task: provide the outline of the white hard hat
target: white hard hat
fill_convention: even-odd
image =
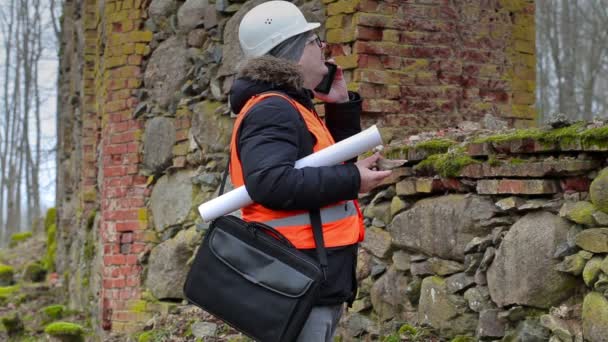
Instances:
[[[304,32],[312,30],[319,27],[321,23],[308,23],[299,8],[293,4],[287,1],[268,1],[257,6],[247,12],[240,23],[239,30],[239,40],[241,48],[247,57],[258,57],[263,55],[282,42],[289,38]]]

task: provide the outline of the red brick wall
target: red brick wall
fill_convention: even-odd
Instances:
[[[150,191],[147,186],[147,177],[139,174],[139,164],[141,160],[141,139],[144,122],[132,114],[138,103],[135,92],[142,84],[142,60],[149,52],[148,42],[152,40],[152,32],[141,31],[147,11],[145,2],[140,0],[106,1],[103,13],[96,12],[93,6],[90,18],[91,37],[90,46],[94,68],[91,75],[95,92],[90,97],[93,105],[97,103],[95,114],[101,118],[99,143],[100,151],[99,179],[101,223],[100,234],[103,244],[103,264],[102,287],[100,298],[102,327],[107,330],[128,331],[137,329],[139,323],[148,317],[144,312],[133,312],[131,305],[141,297],[142,267],[138,255],[146,250],[155,235],[147,233],[148,224],[146,204]]]
[[[458,1],[436,0],[386,1],[368,0],[324,0],[327,5],[327,37],[333,57],[348,70],[349,88],[360,92],[364,99],[365,125],[377,124],[400,137],[423,130],[433,130],[453,126],[465,120],[478,121],[487,113],[506,119],[512,126],[527,127],[535,124],[536,113],[534,107],[535,70],[534,5],[533,0],[478,0]]]

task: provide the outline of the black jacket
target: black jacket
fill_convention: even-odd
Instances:
[[[298,111],[285,99],[274,97],[260,102],[249,111],[238,132],[237,149],[242,166],[245,184],[252,199],[263,206],[277,210],[302,210],[318,208],[342,200],[357,199],[360,182],[359,172],[353,163],[335,166],[295,169],[294,165],[296,161],[312,153],[315,140]],[[230,102],[233,112],[238,113],[252,96],[271,91],[282,92],[306,107],[313,109],[312,93],[302,87],[302,79],[297,66],[267,56],[250,61],[240,74],[230,91]],[[355,272],[357,244],[349,246],[328,249],[328,280],[323,284],[319,305],[337,304],[352,300],[356,290]],[[341,104],[325,104],[326,125],[337,142],[361,131],[360,123],[361,99],[357,93],[349,93],[351,101]],[[302,250],[316,260],[316,250]]]

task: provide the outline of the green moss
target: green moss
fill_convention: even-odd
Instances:
[[[525,129],[517,130],[511,133],[504,134],[500,134],[479,138],[472,141],[474,143],[503,143],[512,141],[516,140],[532,138],[533,139],[538,139],[543,133],[541,130],[534,128],[530,129]]]
[[[23,279],[27,281],[40,282],[44,280],[47,272],[44,266],[41,262],[35,261],[37,262],[32,262],[27,265],[24,270]]]
[[[89,239],[87,239],[83,250],[84,256],[85,261],[91,261],[93,258],[94,257],[96,248],[95,247],[94,242]]]
[[[8,299],[20,290],[20,286],[18,285],[12,285],[14,286],[10,286],[0,287],[0,299]]]
[[[577,223],[586,225],[587,226],[592,226],[596,223],[592,215],[596,210],[595,206],[591,203],[586,201],[580,201],[575,203],[571,210],[567,215],[568,218]]]
[[[430,154],[438,154],[447,152],[450,147],[456,144],[456,142],[448,139],[435,139],[427,141],[415,145],[416,150],[422,150]]]
[[[159,301],[156,297],[155,298],[151,292],[152,291],[146,290],[142,292],[141,297],[144,300],[151,303],[158,303]]]
[[[546,144],[559,144],[570,145],[576,143],[580,137],[581,132],[585,129],[585,123],[580,122],[569,126],[561,128],[551,130],[543,132],[539,138],[538,137],[539,142]]]
[[[50,272],[54,272],[55,268],[55,256],[57,247],[56,242],[56,224],[51,224],[47,231],[47,251],[46,255],[43,260],[43,263],[46,269]]]
[[[512,158],[509,160],[509,164],[514,165],[520,165],[526,163],[526,160],[518,158]]]
[[[45,219],[45,231],[49,232],[48,231],[52,225],[56,224],[56,208],[51,208],[47,210],[47,211]]]
[[[401,339],[397,334],[394,334],[387,336],[382,339],[382,342],[400,342],[401,340]]]
[[[82,336],[84,333],[84,329],[79,325],[74,323],[66,322],[54,322],[45,327],[44,332],[52,336],[67,336],[65,335],[74,336]]]
[[[388,148],[381,153],[388,159],[408,159],[409,146],[396,146],[398,147],[394,147]],[[362,156],[362,158],[371,156],[374,153],[371,151]]]
[[[458,335],[459,336],[455,336],[451,341],[452,342],[475,342],[476,340],[475,338],[470,336]]]
[[[137,337],[137,341],[140,342],[149,342],[164,341],[170,336],[169,332],[162,330],[150,330],[152,331],[147,331],[142,333]]]
[[[2,317],[0,320],[5,328],[9,336],[14,336],[18,334],[24,330],[23,321],[19,318],[18,313],[12,312],[7,315]]]
[[[91,230],[93,227],[96,215],[96,211],[94,210],[92,210],[89,214],[87,219],[87,223],[86,226],[87,230]]]
[[[20,232],[22,233],[18,233],[14,234],[11,236],[9,245],[10,247],[14,247],[15,246],[21,242],[25,241],[32,237],[32,232]]]
[[[586,130],[580,134],[581,141],[584,147],[589,147],[593,146],[604,147],[608,147],[608,126],[593,128]]]
[[[14,273],[14,268],[11,266],[3,264],[0,264],[0,277],[7,275],[9,275],[12,277]]]
[[[63,317],[66,311],[66,307],[63,305],[51,305],[41,309],[42,312],[52,320],[56,320],[59,319]]]
[[[495,157],[497,156],[494,155],[490,155],[487,162],[490,166],[495,167],[502,165],[502,161]]]
[[[429,330],[425,328],[421,327],[415,327],[409,324],[405,324],[400,327],[398,331],[399,335],[406,337],[408,341],[427,341],[430,334]]]
[[[421,170],[428,169],[433,170],[442,177],[454,177],[458,175],[462,169],[468,165],[475,164],[480,162],[463,153],[462,151],[453,151],[442,154],[435,154],[428,157],[414,167],[417,170]]]
[[[130,311],[137,312],[146,312],[147,310],[147,306],[148,302],[144,300],[137,300],[139,301],[135,301],[129,308]]]

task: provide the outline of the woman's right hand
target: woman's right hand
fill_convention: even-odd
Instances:
[[[382,181],[391,175],[392,171],[375,171],[374,169],[376,165],[377,160],[381,157],[379,153],[375,153],[375,154],[369,157],[362,160],[356,162],[355,164],[359,171],[360,175],[360,186],[359,193],[366,193],[370,191],[382,183]]]

